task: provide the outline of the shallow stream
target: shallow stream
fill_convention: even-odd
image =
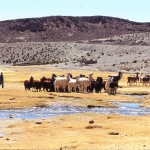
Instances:
[[[36,107],[25,109],[18,109],[4,110],[0,110],[0,118],[12,118],[29,119],[40,119],[53,117],[62,115],[66,115],[78,113],[93,112],[101,114],[120,114],[132,116],[149,115],[150,115],[150,108],[140,107],[140,103],[136,103],[118,102],[112,102],[117,106],[118,106],[117,108],[113,108],[95,107],[87,108],[81,107],[69,106],[65,106],[57,105],[46,107]]]

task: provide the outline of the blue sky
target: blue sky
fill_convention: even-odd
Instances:
[[[51,16],[92,16],[97,15],[117,17],[139,22],[150,22],[150,0],[0,0],[0,20],[6,20],[24,18],[38,17]]]

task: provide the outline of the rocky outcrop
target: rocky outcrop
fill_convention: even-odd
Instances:
[[[44,31],[43,23],[38,20],[26,19],[28,20],[24,20],[12,21],[8,27],[9,27],[9,30],[14,31],[18,31],[19,33],[19,31],[23,32],[27,30],[31,31],[32,32],[39,32]]]

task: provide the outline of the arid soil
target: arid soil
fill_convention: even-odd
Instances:
[[[115,115],[103,115],[90,113],[81,114],[64,116],[55,118],[40,120],[20,120],[8,119],[10,120],[1,119],[1,123],[3,123],[0,128],[4,135],[3,138],[0,138],[0,148],[3,149],[54,149],[58,150],[62,149],[66,150],[72,150],[74,149],[81,150],[88,149],[86,150],[97,149],[99,150],[104,149],[121,149],[125,150],[128,149],[132,150],[139,149],[150,149],[149,137],[150,131],[150,125],[149,127],[150,121],[149,116],[136,117],[132,117]],[[89,124],[90,120],[94,120],[94,124]]]
[[[80,113],[82,114],[66,115],[52,118],[44,119],[26,120],[28,119],[16,119],[12,118],[8,119],[0,119],[0,149],[68,149],[66,150],[74,149],[80,149],[78,150],[88,149],[150,149],[149,138],[149,122],[149,116],[129,116],[109,114],[105,115],[93,113]],[[48,65],[42,66],[6,66],[2,65],[0,69],[4,74],[5,84],[4,89],[0,89],[0,109],[9,109],[28,108],[36,106],[41,107],[52,105],[56,103],[63,105],[78,106],[87,107],[88,105],[108,107],[116,107],[110,102],[115,101],[124,101],[135,102],[139,101],[139,98],[133,97],[125,94],[147,94],[142,100],[141,106],[142,105],[150,108],[149,87],[137,86],[127,86],[127,77],[131,74],[124,74],[123,77],[119,83],[120,87],[118,91],[117,95],[109,95],[103,92],[101,93],[85,93],[87,94],[79,93],[64,93],[38,92],[26,91],[24,90],[23,81],[30,78],[31,74],[35,79],[39,79],[44,76],[49,77],[54,73],[57,75],[61,75],[70,72],[75,76],[81,74],[85,74],[87,77],[90,70],[72,70],[74,69],[67,70],[57,67]],[[117,74],[117,72],[107,72],[93,71],[94,75],[94,78],[101,75],[105,80],[109,74]],[[78,101],[74,100],[78,99]]]

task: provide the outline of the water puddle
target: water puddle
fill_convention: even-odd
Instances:
[[[4,110],[0,110],[0,118],[12,118],[29,119],[42,119],[47,118],[54,117],[62,115],[66,115],[78,113],[93,112],[101,114],[119,114],[132,116],[149,115],[150,115],[150,108],[140,107],[140,103],[136,103],[118,102],[112,102],[117,106],[119,107],[115,108],[105,108],[97,107],[87,108],[71,106],[65,106],[57,105],[46,107],[40,108],[42,107],[35,107],[27,109],[20,109]]]
[[[140,107],[140,103],[134,103],[120,102],[117,102],[113,103],[117,106],[119,107],[117,108],[115,108],[117,113],[118,114],[122,114],[132,116],[137,116],[146,115],[150,115],[150,108],[142,107]]]

